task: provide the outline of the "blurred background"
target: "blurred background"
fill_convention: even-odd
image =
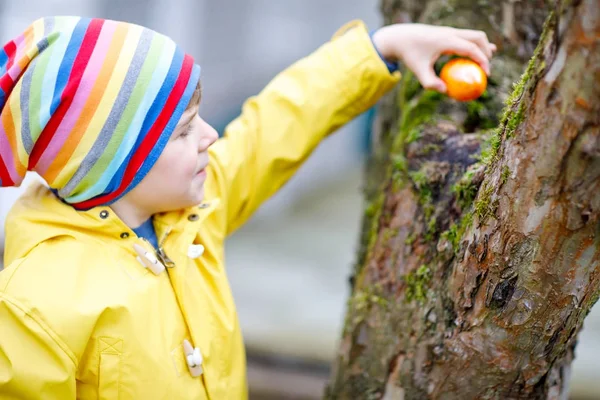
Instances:
[[[321,397],[341,331],[346,299],[349,293],[348,278],[355,255],[363,206],[361,190],[362,171],[374,109],[358,118],[325,141],[284,189],[261,208],[254,218],[227,242],[227,265],[248,352],[249,380],[252,399],[316,399]],[[377,0],[30,0],[1,0],[0,5],[0,42],[5,42],[22,31],[34,19],[47,15],[83,15],[130,21],[147,26],[171,37],[196,58],[202,67],[203,99],[200,114],[220,132],[239,113],[244,99],[257,93],[281,70],[328,40],[337,29],[350,20],[360,18],[372,29],[382,24]],[[597,365],[600,355],[600,307],[596,306],[586,321],[576,353],[571,386],[572,399],[600,399],[600,370]],[[3,189],[0,193],[0,224],[4,226],[4,216],[23,189]],[[4,230],[0,229],[0,244]]]

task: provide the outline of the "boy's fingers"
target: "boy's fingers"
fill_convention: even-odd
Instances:
[[[470,58],[479,64],[485,72],[489,75],[490,73],[489,60],[481,49],[476,45],[472,42],[465,40],[457,39],[448,44],[448,46],[444,52],[445,53],[450,53],[465,56]]]
[[[462,29],[457,29],[456,32],[457,36],[474,43],[483,51],[488,58],[491,58],[494,50],[495,52],[495,46],[491,45],[485,32],[476,30]]]
[[[432,68],[423,68],[416,68],[414,72],[417,78],[421,84],[425,89],[430,89],[435,90],[442,93],[445,93],[447,89],[445,83],[437,76]]]

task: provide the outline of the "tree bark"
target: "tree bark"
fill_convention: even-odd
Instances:
[[[385,101],[365,187],[367,203],[357,263],[351,280],[352,288],[339,353],[325,397],[334,399],[567,399],[569,370],[577,335],[584,319],[600,293],[600,43],[600,8],[597,0],[560,0],[552,5],[543,1],[434,0],[430,1],[383,1],[386,23],[416,21],[485,30],[501,50],[492,63],[493,72],[486,95],[474,102],[461,104],[429,91],[423,92],[407,70],[397,92]],[[534,55],[512,90],[511,86],[538,42]],[[542,23],[550,11],[542,33]]]

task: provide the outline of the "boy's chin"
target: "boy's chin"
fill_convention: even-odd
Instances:
[[[174,199],[170,202],[166,204],[163,203],[158,212],[170,212],[177,211],[191,207],[199,206],[204,200],[204,192],[202,189],[201,191],[191,194],[185,198]]]
[[[202,189],[192,194],[186,204],[179,208],[184,208],[197,206],[201,204],[204,200],[204,190],[202,187]]]
[[[204,185],[202,185],[194,194],[194,200],[193,205],[198,205],[204,201]]]

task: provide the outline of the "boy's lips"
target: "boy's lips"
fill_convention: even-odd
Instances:
[[[205,165],[195,173],[197,174],[195,175],[201,175],[206,173],[206,169],[207,165]]]

